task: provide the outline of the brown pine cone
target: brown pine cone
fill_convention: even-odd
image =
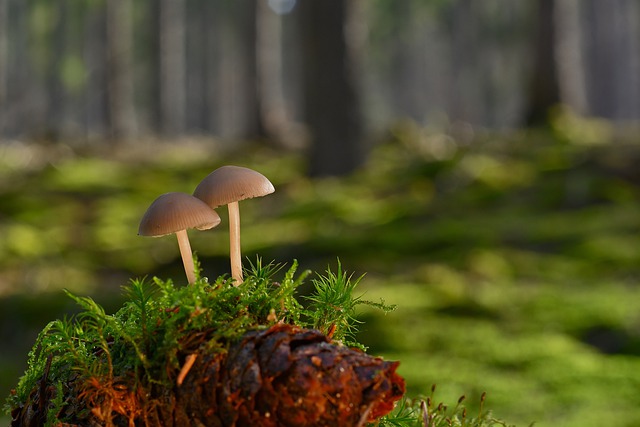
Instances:
[[[385,362],[359,351],[329,343],[326,337],[317,331],[301,329],[282,324],[263,331],[249,333],[230,351],[222,378],[222,398],[219,402],[225,425],[280,426],[359,426],[386,414],[393,408],[393,404],[404,394],[404,380],[395,372],[399,362]]]
[[[331,342],[320,332],[278,323],[266,330],[248,332],[225,353],[198,354],[193,365],[181,384],[171,388],[163,387],[145,391],[138,389],[132,392],[123,390],[122,382],[118,382],[118,393],[101,394],[101,398],[88,399],[89,393],[76,393],[81,397],[66,398],[70,405],[59,414],[75,421],[68,426],[176,426],[253,427],[362,426],[388,413],[405,392],[404,380],[395,372],[400,362],[386,362],[379,358]],[[38,391],[34,390],[31,403],[17,413],[12,426],[30,426],[39,409],[45,407],[40,400]],[[68,409],[82,407],[83,402],[89,410],[82,413],[89,419],[79,419],[77,414],[69,414]],[[106,413],[105,408],[110,408],[111,413]]]

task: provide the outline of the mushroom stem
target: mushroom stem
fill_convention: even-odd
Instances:
[[[196,280],[195,273],[195,266],[192,253],[191,248],[188,237],[187,230],[180,230],[175,233],[177,238],[180,251],[185,271],[189,284],[194,284]]]
[[[240,227],[240,220],[239,205],[237,201],[228,204],[230,237],[230,258],[232,277],[235,281],[234,285],[236,286],[240,285],[243,281],[241,258]]]

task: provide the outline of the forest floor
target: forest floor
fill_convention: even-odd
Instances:
[[[306,179],[302,157],[258,146],[232,153],[218,153],[209,145],[185,143],[106,152],[74,150],[63,146],[33,147],[13,142],[0,146],[0,330],[0,394],[7,395],[25,368],[27,354],[39,330],[49,321],[76,310],[61,289],[92,296],[109,311],[121,303],[121,287],[132,277],[154,276],[184,280],[174,238],[147,239],[136,235],[138,222],[149,204],[160,194],[171,191],[191,192],[204,176],[223,163],[252,167],[270,178],[277,190],[273,195],[241,203],[244,255],[290,264],[296,258],[302,268],[322,272],[339,259],[344,269],[364,277],[359,287],[367,299],[398,305],[397,311],[384,315],[363,309],[359,340],[369,347],[369,353],[400,361],[399,373],[407,379],[408,395],[427,394],[434,382],[442,399],[450,401],[465,393],[471,410],[484,391],[495,415],[517,425],[580,427],[639,425],[640,357],[640,202],[640,144],[604,135],[586,138],[561,128],[550,132],[514,132],[510,134],[477,134],[470,140],[405,124],[394,129],[372,154],[365,167],[347,178]],[[191,234],[193,249],[198,253],[206,277],[227,273],[228,231],[224,227]]]

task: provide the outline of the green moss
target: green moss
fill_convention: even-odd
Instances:
[[[310,302],[306,308],[299,302],[296,293],[309,271],[296,275],[298,265],[295,260],[279,282],[274,281],[274,276],[284,266],[271,263],[265,265],[259,259],[248,268],[246,280],[241,286],[234,286],[229,277],[222,276],[212,283],[200,276],[193,286],[176,286],[172,281],[137,279],[132,281],[123,289],[127,300],[115,314],[107,314],[103,307],[90,298],[66,292],[83,310],[73,317],[51,321],[39,335],[28,359],[28,368],[8,402],[9,409],[24,404],[43,376],[59,388],[79,376],[87,382],[94,378],[111,383],[114,379],[135,376],[143,385],[156,384],[169,384],[166,374],[168,367],[179,368],[178,354],[200,350],[221,351],[249,330],[265,328],[277,322],[284,322],[327,331],[333,328],[334,337],[352,345],[359,345],[350,341],[357,323],[354,307],[359,304],[369,304],[388,310],[384,304],[367,302],[352,294],[358,282],[352,282],[339,263],[337,273],[327,270],[326,276],[319,276],[313,280],[315,292],[306,298]]]
[[[453,405],[448,405],[443,402],[435,400],[436,394],[436,385],[431,385],[431,395],[414,399],[406,399],[398,405],[392,413],[382,419],[379,424],[380,427],[464,427],[495,427],[499,426],[506,427],[514,427],[514,426],[494,417],[491,411],[485,408],[485,402],[487,395],[484,391],[480,397],[477,412],[472,414],[464,404],[466,396],[460,396]]]
[[[110,315],[92,299],[65,292],[84,310],[74,317],[51,321],[39,335],[29,357],[28,369],[20,381],[15,394],[10,397],[9,405],[14,407],[25,401],[36,383],[46,372],[52,381],[65,383],[73,374],[88,378],[111,378],[125,376],[127,372],[145,372],[145,381],[161,383],[165,382],[166,364],[178,365],[177,354],[181,351],[192,351],[201,346],[210,347],[223,346],[248,330],[263,327],[279,320],[290,322],[298,321],[303,313],[302,307],[292,295],[308,272],[294,278],[297,266],[295,261],[277,286],[271,276],[279,269],[271,263],[263,267],[259,259],[242,287],[235,287],[228,278],[222,277],[211,283],[202,277],[192,286],[177,286],[171,281],[138,279],[132,280],[124,289],[127,300],[115,314]],[[208,335],[195,342],[185,339],[195,332],[207,330]]]
[[[297,261],[293,262],[280,281],[273,279],[285,266],[272,263],[264,265],[259,258],[247,269],[244,283],[236,288],[230,278],[222,276],[212,283],[200,276],[192,286],[177,286],[170,280],[133,279],[124,289],[126,300],[114,314],[107,314],[104,308],[90,298],[66,292],[83,310],[73,317],[51,321],[40,333],[28,357],[28,368],[15,390],[7,400],[7,412],[24,405],[44,378],[57,389],[48,407],[47,426],[59,421],[58,415],[67,403],[63,398],[67,385],[79,379],[88,388],[116,384],[124,378],[133,378],[138,387],[172,386],[166,372],[180,368],[179,355],[201,351],[226,351],[228,345],[250,330],[266,328],[280,321],[322,331],[345,345],[366,349],[355,338],[359,322],[356,307],[363,305],[388,312],[396,308],[383,303],[364,300],[354,293],[361,277],[353,281],[351,275],[343,271],[339,261],[335,272],[328,268],[325,273],[312,278],[313,290],[309,295],[299,295],[299,288],[311,272],[307,271],[297,274]],[[469,417],[459,401],[452,412],[445,405],[433,406],[433,390],[429,399],[406,400],[380,422],[381,426],[417,426],[427,416],[434,426],[455,425],[482,426],[506,425],[481,410],[477,418]]]

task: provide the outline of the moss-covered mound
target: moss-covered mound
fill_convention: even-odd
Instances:
[[[316,290],[301,302],[293,295],[308,272],[295,279],[296,262],[278,283],[271,278],[280,267],[271,264],[263,266],[258,259],[241,287],[224,277],[211,284],[201,277],[192,286],[176,286],[170,281],[133,281],[125,288],[129,298],[120,310],[111,316],[91,299],[68,294],[85,309],[72,319],[53,321],[42,331],[30,355],[29,368],[9,400],[14,426],[54,425],[143,426],[262,426],[363,425],[388,414],[404,393],[404,380],[395,372],[399,362],[388,362],[366,354],[353,339],[356,305],[365,303],[388,309],[383,303],[367,302],[351,295],[357,282],[340,270],[312,280]]]

